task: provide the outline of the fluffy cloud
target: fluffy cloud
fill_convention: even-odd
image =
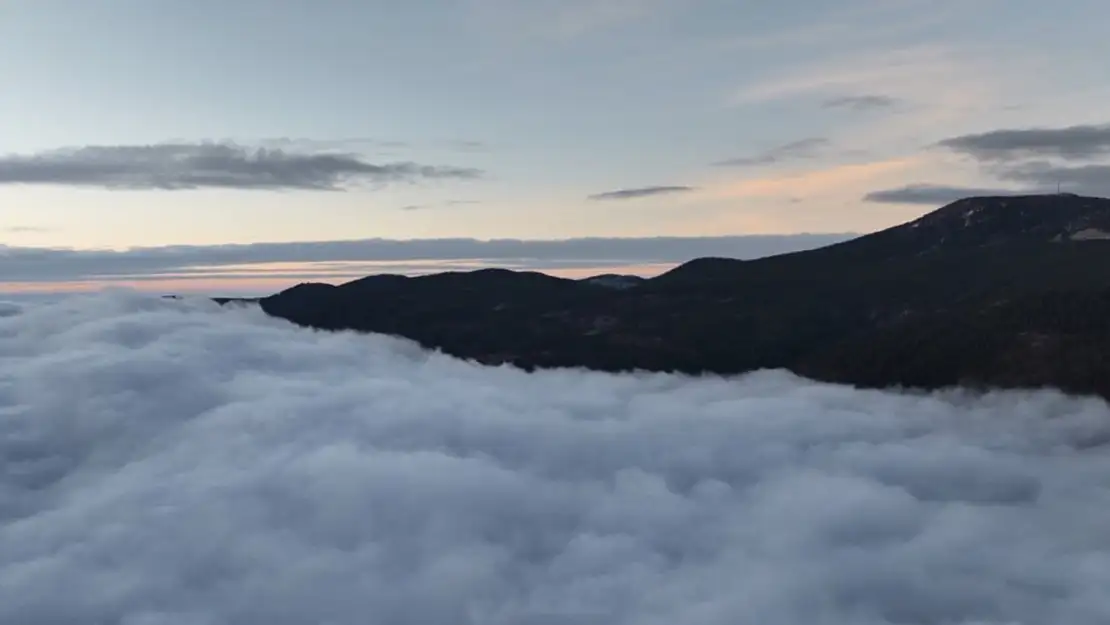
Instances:
[[[136,248],[124,251],[57,249],[0,245],[0,261],[5,269],[1,281],[81,280],[119,276],[160,276],[167,273],[186,274],[210,273],[214,268],[277,263],[332,263],[331,270],[339,268],[338,264],[368,262],[391,263],[438,261],[433,270],[446,270],[444,262],[466,263],[472,269],[487,265],[521,269],[553,269],[603,265],[617,266],[683,262],[701,256],[723,256],[746,259],[815,248],[849,239],[854,234],[799,234],[795,235],[750,235],[711,237],[584,238],[559,240],[477,239],[438,239],[394,240],[384,239]],[[366,268],[351,268],[365,276]]]
[[[28,306],[0,307],[0,622],[33,625],[52,623],[331,625],[425,623],[625,625],[739,623],[857,625],[904,623],[1104,623],[1110,620],[1110,559],[1105,534],[1110,413],[1104,403],[1045,393],[902,395],[815,384],[776,371],[729,379],[485,368],[426,352],[396,338],[310,332],[264,316],[256,309],[107,294]]]
[[[350,184],[376,184],[417,179],[478,178],[482,172],[473,168],[431,166],[408,162],[373,164],[352,153],[298,153],[268,148],[252,149],[235,144],[219,143],[166,143],[140,146],[91,146],[26,155],[0,156],[0,184],[40,184],[86,186],[126,189],[159,189],[170,190],[208,188],[338,190]]]

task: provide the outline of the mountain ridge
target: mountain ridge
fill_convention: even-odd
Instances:
[[[570,280],[539,273],[492,269],[416,276],[371,276],[336,286],[304,283],[258,301],[268,314],[319,329],[368,331],[405,336],[433,349],[488,364],[510,364],[528,369],[542,367],[584,367],[606,371],[640,370],[732,374],[766,368],[786,368],[811,378],[872,387],[895,386],[929,388],[959,385],[990,387],[1050,387],[1110,397],[1110,341],[1110,209],[1109,199],[1063,195],[967,197],[903,224],[826,247],[751,260],[696,258],[656,277],[604,288],[589,279]]]

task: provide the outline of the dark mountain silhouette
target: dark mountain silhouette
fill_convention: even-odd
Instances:
[[[1110,397],[1110,200],[1069,195],[966,198],[902,225],[823,248],[748,261],[718,258],[695,259],[655,278],[640,281],[611,276],[569,281],[537,273],[493,269],[415,277],[378,275],[340,285],[302,284],[259,301],[266,312],[302,325],[329,330],[347,329],[401,335],[451,354],[489,364],[509,363],[526,368],[572,366],[603,370],[644,370],[731,374],[762,368],[786,368],[813,378],[872,387],[1050,387]]]

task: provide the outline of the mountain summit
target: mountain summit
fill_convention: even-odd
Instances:
[[[754,267],[767,268],[799,265],[797,271],[817,269],[820,262],[834,267],[847,263],[877,263],[938,254],[958,254],[994,246],[1021,247],[1042,243],[1110,239],[1110,199],[1069,194],[971,197],[959,200],[909,222],[825,247],[751,261],[720,258],[694,259],[656,278],[659,283],[700,283],[732,279]]]
[[[910,222],[828,247],[748,261],[718,258],[696,259],[658,277],[640,281],[622,280],[619,288],[597,288],[614,280],[565,280],[535,273],[492,270],[413,277],[373,276],[335,287],[301,285],[260,301],[266,312],[303,325],[330,330],[347,329],[400,335],[457,356],[491,364],[508,363],[527,368],[577,366],[603,370],[647,370],[731,374],[762,368],[787,368],[812,378],[876,387],[896,385],[929,388],[957,385],[1020,387],[1049,386],[1110,397],[1110,199],[1062,195],[966,198]]]
[[[943,252],[982,246],[1021,243],[1037,243],[1110,238],[1110,199],[1068,194],[1050,195],[974,197],[959,200],[908,223],[854,240],[856,245],[879,241],[891,247],[891,252],[910,253]]]

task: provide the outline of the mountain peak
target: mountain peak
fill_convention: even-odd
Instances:
[[[1110,199],[1062,193],[1043,195],[970,197],[952,203],[896,229],[906,231],[926,232],[945,239],[947,246],[975,246],[1011,242],[1044,242],[1097,237],[1098,232],[1110,232]]]
[[[1023,245],[1056,242],[1110,239],[1110,199],[1059,193],[1061,194],[970,197],[958,200],[909,222],[817,251],[821,253],[870,261],[1007,244]]]

